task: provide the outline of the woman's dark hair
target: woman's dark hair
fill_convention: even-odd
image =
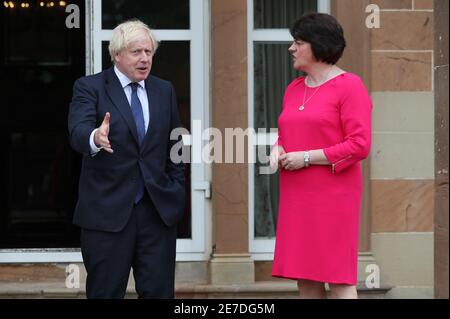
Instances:
[[[343,29],[337,20],[332,16],[327,14],[313,12],[305,14],[298,20],[294,23],[290,30],[291,34],[295,40],[301,40],[311,44],[312,51],[316,59],[329,64],[336,64],[343,54],[346,44]]]

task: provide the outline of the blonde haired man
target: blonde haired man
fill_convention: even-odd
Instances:
[[[81,227],[81,247],[83,259],[87,272],[86,290],[88,298],[124,298],[130,271],[132,267],[136,285],[136,290],[140,298],[173,298],[176,244],[176,224],[182,217],[184,205],[184,166],[171,161],[169,156],[171,147],[178,142],[169,140],[170,131],[180,126],[174,89],[171,83],[150,75],[153,59],[158,43],[148,26],[137,20],[122,23],[114,29],[109,49],[114,66],[100,73],[78,79],[74,85],[68,120],[70,140],[73,149],[83,154],[82,169],[79,184],[79,197],[74,216],[74,223]]]

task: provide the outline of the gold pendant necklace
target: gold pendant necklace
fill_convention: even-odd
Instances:
[[[307,77],[309,76],[306,76],[304,82],[305,88],[304,93],[303,102],[298,108],[299,111],[303,111],[305,108],[306,103],[319,91],[321,87],[326,81],[330,73],[333,68],[333,66],[332,66],[325,77],[325,81],[320,85],[317,88],[309,98],[305,101],[307,89]]]
[[[321,86],[318,87],[309,98],[305,101],[306,94],[307,88],[306,81],[306,77],[305,80],[305,86],[303,102],[299,107],[299,111],[303,111],[305,109],[305,105],[319,90]]]

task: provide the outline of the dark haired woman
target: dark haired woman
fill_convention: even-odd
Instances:
[[[371,142],[371,116],[372,102],[363,83],[357,75],[344,71],[335,65],[342,56],[346,44],[342,28],[334,17],[326,14],[310,13],[301,17],[293,26],[291,31],[294,41],[289,50],[292,56],[294,68],[308,75],[294,80],[286,89],[279,121],[279,139],[272,151],[272,165],[280,167],[280,200],[275,251],[272,276],[297,280],[301,298],[326,298],[325,283],[329,283],[331,298],[356,298],[359,217],[362,188],[360,161],[368,156]]]

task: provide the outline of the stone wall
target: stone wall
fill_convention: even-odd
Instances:
[[[433,0],[380,0],[372,2],[380,6],[381,28],[371,30],[371,88],[374,105],[373,114],[373,143],[371,157],[371,202],[372,224],[372,248],[381,270],[382,280],[399,288],[403,286],[420,287],[422,297],[432,297],[433,275],[433,230],[434,208],[434,163],[435,159],[434,144],[434,79]]]

